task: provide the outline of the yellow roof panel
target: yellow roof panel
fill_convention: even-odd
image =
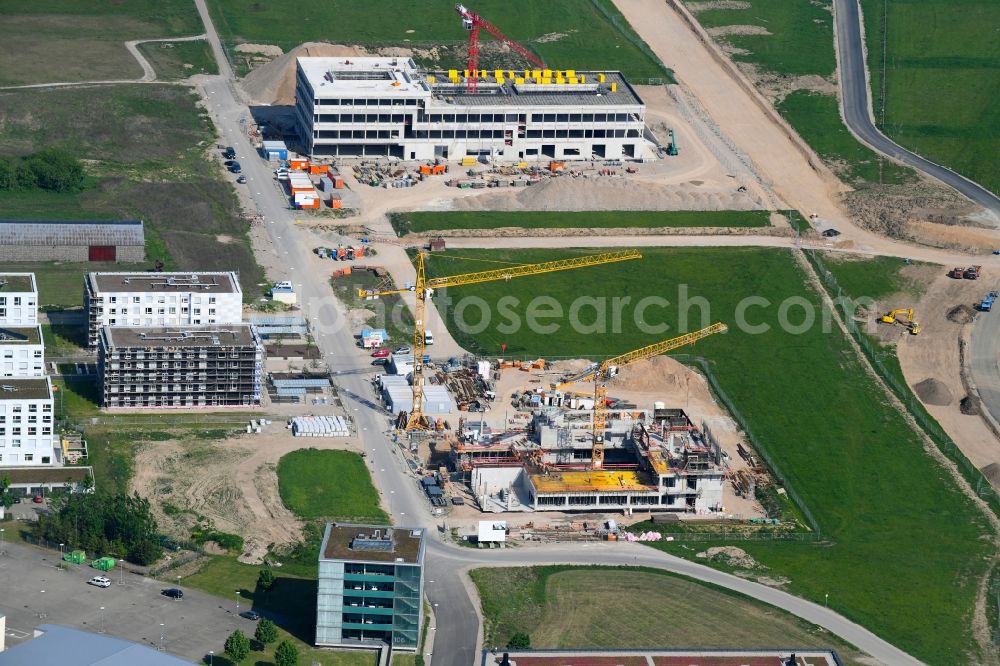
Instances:
[[[648,475],[633,472],[613,471],[561,471],[552,472],[547,475],[533,474],[529,478],[538,493],[578,492],[655,491],[657,487],[649,481]]]

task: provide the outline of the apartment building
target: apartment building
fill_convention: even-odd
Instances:
[[[7,378],[18,378],[41,377],[45,376],[44,359],[44,349],[40,324],[33,327],[0,327],[0,377]]]
[[[393,650],[415,650],[418,646],[422,622],[423,574],[426,535],[424,529],[332,523],[327,525],[319,556],[317,607],[316,645],[343,647],[377,647],[383,644],[391,645]]]
[[[38,325],[38,292],[34,273],[0,273],[0,326],[11,327],[26,327]]]
[[[536,161],[567,159],[649,159],[655,154],[655,145],[646,138],[644,102],[620,72],[560,70],[481,71],[474,94],[467,90],[468,71],[428,72],[418,70],[411,59],[386,57],[306,57],[297,59],[296,92],[296,115],[299,135],[311,156],[393,157],[408,160],[459,160],[471,156],[503,162]]]
[[[0,467],[15,467],[53,465],[58,462],[53,431],[53,393],[49,378],[37,378],[0,379]]]
[[[95,350],[99,341],[99,329],[104,326],[129,328],[225,324],[236,324],[242,321],[242,292],[237,274],[231,271],[198,273],[124,272],[88,273],[85,280],[84,301],[88,323],[88,343]]]
[[[142,409],[209,407],[260,406],[264,358],[263,342],[254,327],[248,324],[218,324],[210,325],[172,327],[130,328],[102,326],[99,333],[98,370],[102,407]]]

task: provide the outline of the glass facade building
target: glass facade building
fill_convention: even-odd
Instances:
[[[424,530],[365,525],[328,524],[320,553],[318,576],[316,646],[352,646],[390,644],[394,649],[417,650],[422,618]]]

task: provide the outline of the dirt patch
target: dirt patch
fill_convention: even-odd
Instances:
[[[555,42],[565,38],[565,37],[569,36],[569,33],[552,32],[554,33],[548,33],[539,37],[534,40],[537,43],[544,43]]]
[[[221,234],[216,236],[216,241],[221,244],[229,244],[233,242],[233,237],[225,234]]]
[[[727,25],[707,28],[706,32],[714,37],[722,37],[730,35],[758,35],[769,36],[773,34],[763,26],[751,25]]]
[[[276,57],[283,55],[283,51],[279,46],[266,44],[242,43],[235,46],[235,51],[239,53],[244,53],[259,54],[267,56]]]
[[[700,2],[688,2],[684,5],[690,12],[695,13],[711,10],[746,10],[752,7],[751,3],[740,0],[711,0]]]
[[[710,547],[705,551],[697,553],[696,557],[718,563],[744,569],[760,569],[765,568],[747,553],[740,548],[734,546]]]
[[[977,396],[967,395],[966,397],[962,398],[959,405],[961,413],[967,415],[979,415],[982,413],[981,402]]]
[[[916,384],[913,388],[923,403],[941,406],[947,406],[951,404],[953,400],[952,394],[947,385],[936,379],[932,378],[928,378]]]
[[[976,311],[971,307],[965,304],[961,304],[950,309],[947,314],[947,320],[960,324],[964,324],[972,322],[975,317]]]
[[[996,463],[992,463],[981,468],[981,472],[994,488],[1000,488],[1000,464]]]
[[[299,46],[250,72],[241,82],[243,88],[254,104],[292,105],[295,101],[295,83],[296,57],[334,57],[371,55],[363,47],[313,42],[308,42]]]
[[[737,66],[754,84],[761,93],[773,103],[777,103],[793,92],[803,90],[833,96],[837,94],[838,90],[836,81],[832,77],[828,78],[813,74],[809,75],[792,76],[765,70],[752,63],[738,61]],[[736,49],[724,41],[720,41],[720,46],[728,53],[735,53]],[[724,26],[727,27],[749,27],[753,26]],[[761,34],[759,33],[734,33],[738,34]]]

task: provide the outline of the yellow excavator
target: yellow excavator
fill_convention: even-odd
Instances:
[[[892,324],[900,323],[906,327],[912,335],[916,335],[921,332],[921,328],[919,324],[913,320],[914,314],[913,308],[898,308],[892,310],[881,317],[881,321],[885,323]],[[901,321],[897,316],[906,314],[906,321]]]

